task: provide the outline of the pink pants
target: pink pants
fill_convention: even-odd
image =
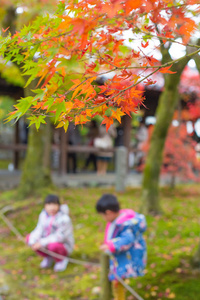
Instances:
[[[45,247],[46,249],[55,253],[63,256],[67,256],[67,251],[62,243],[51,243],[49,244]],[[44,257],[46,257],[49,255],[39,250],[36,250],[38,251],[34,251],[38,254]],[[30,234],[29,233],[26,237],[26,241],[28,245],[28,243]],[[61,259],[55,258],[53,256],[53,259],[57,262],[61,261]]]

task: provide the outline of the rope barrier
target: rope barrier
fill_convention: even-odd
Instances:
[[[140,300],[145,300],[135,292],[135,290],[128,285],[123,281],[121,277],[119,277],[115,272],[114,274],[116,278],[124,287],[125,288],[137,299]]]
[[[5,215],[5,213],[14,209],[10,206],[7,206],[0,210],[0,215],[2,219],[13,233],[14,233],[17,238],[26,245],[27,245],[25,239],[12,223],[9,220]],[[123,281],[121,277],[119,277],[114,271],[113,273],[118,281],[138,300],[145,300],[137,294],[132,288]],[[86,261],[75,259],[68,257],[69,262],[76,264],[87,266],[93,266],[100,267],[100,264],[87,261]],[[40,252],[41,251],[48,255],[61,260],[65,259],[66,257],[56,253],[48,250],[44,248],[40,248]],[[111,254],[110,257],[113,257]]]
[[[11,230],[17,237],[17,238],[25,244],[27,245],[25,239],[20,233],[13,225],[9,220],[6,216],[5,218],[5,212],[6,212],[12,209],[10,206],[3,208],[3,213],[2,210],[0,211],[1,217],[3,220]],[[68,257],[69,262],[76,264],[78,264],[88,266],[96,266],[100,267],[100,264],[98,263],[96,263],[75,259]],[[55,258],[60,259],[62,260],[66,258],[65,256],[61,255],[46,249],[47,248],[40,248],[40,251],[51,256]]]

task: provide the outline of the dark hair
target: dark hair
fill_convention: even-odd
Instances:
[[[118,212],[120,209],[120,205],[116,197],[117,196],[115,196],[111,194],[105,194],[97,201],[96,205],[96,209],[98,213],[104,213],[107,211],[105,210],[110,210],[114,212]]]
[[[60,205],[60,201],[58,196],[53,194],[49,194],[45,199],[44,204],[48,204],[52,203]]]

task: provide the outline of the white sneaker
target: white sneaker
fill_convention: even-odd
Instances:
[[[49,257],[45,257],[40,264],[40,267],[43,268],[48,268],[52,266],[53,262],[53,258],[48,256]]]
[[[65,270],[68,264],[69,260],[67,258],[63,259],[63,260],[56,263],[54,267],[54,271],[56,272],[60,272]]]

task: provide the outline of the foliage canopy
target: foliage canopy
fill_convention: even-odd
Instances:
[[[143,91],[139,88],[139,84],[149,85],[154,83],[150,76],[156,72],[171,73],[170,66],[178,60],[168,62],[163,65],[154,56],[155,48],[151,54],[147,54],[148,50],[152,52],[151,42],[157,38],[164,47],[170,43],[177,43],[190,46],[192,50],[190,54],[191,56],[200,52],[200,46],[189,43],[191,38],[199,28],[198,15],[200,11],[200,5],[194,0],[177,1],[169,0],[161,0],[157,1],[149,0],[106,0],[71,0],[67,1],[61,0],[58,5],[55,13],[40,16],[12,36],[1,37],[0,53],[6,61],[13,61],[21,66],[24,76],[28,76],[26,86],[36,78],[40,81],[34,91],[36,96],[20,99],[14,110],[10,115],[7,120],[17,119],[28,112],[31,124],[35,123],[37,127],[44,122],[48,114],[53,114],[58,127],[63,127],[66,131],[70,120],[78,124],[84,124],[96,115],[102,116],[107,128],[112,124],[114,119],[121,121],[121,116],[137,111],[138,106],[143,102]],[[130,34],[133,49],[125,45],[124,33]],[[103,85],[97,85],[98,78],[106,77]]]

